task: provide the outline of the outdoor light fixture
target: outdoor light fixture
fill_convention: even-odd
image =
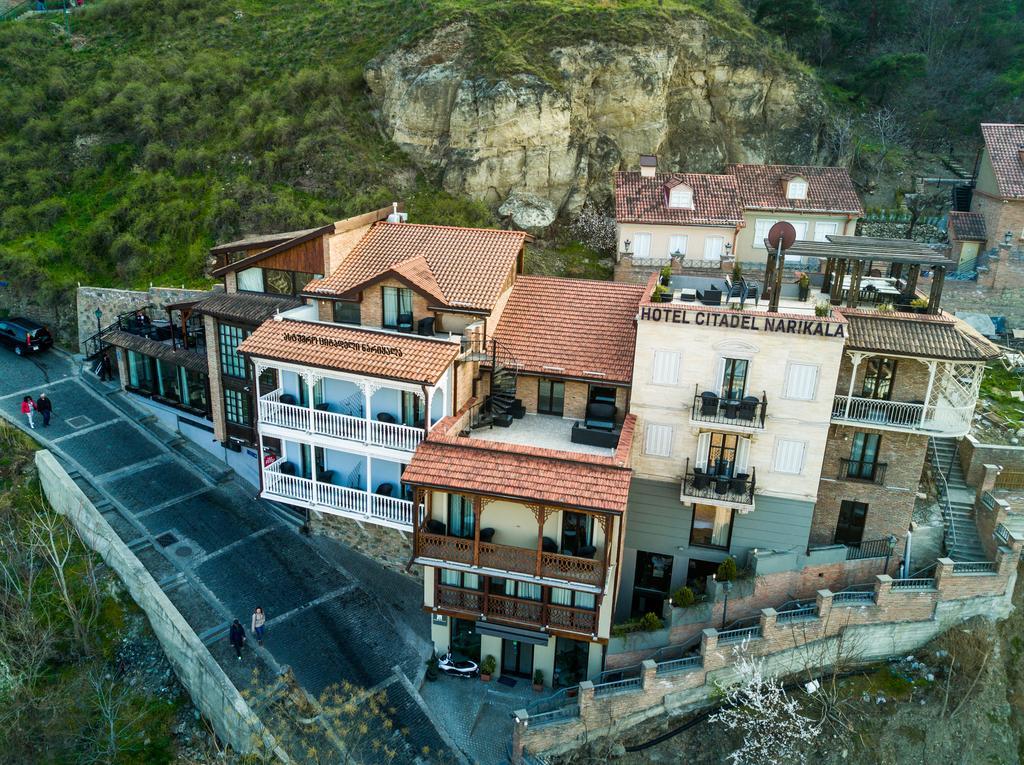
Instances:
[[[624,251],[628,253],[630,248],[631,240],[627,239],[625,240],[624,241]],[[1011,232],[1007,232],[1007,237],[1009,237]]]
[[[1004,242],[1007,247],[1011,244],[1013,233],[1009,230],[1004,233]]]
[[[98,306],[94,313],[97,321],[97,331],[98,333],[102,331],[101,326],[101,318],[103,314],[102,310]]]

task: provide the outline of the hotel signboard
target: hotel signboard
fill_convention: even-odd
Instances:
[[[640,309],[639,320],[649,322],[721,328],[800,335],[819,336],[833,338],[845,338],[845,324],[819,318],[809,319],[797,319],[777,315],[731,312],[720,312],[679,308],[663,308],[652,306],[644,306]]]
[[[374,343],[360,342],[315,335],[295,333],[285,333],[283,337],[286,342],[293,342],[302,344],[334,347],[386,356],[403,357],[402,349],[392,346]]]

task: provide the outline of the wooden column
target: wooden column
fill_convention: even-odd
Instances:
[[[544,530],[544,525],[546,518],[545,507],[537,505],[531,507],[535,514],[538,524],[538,539],[536,555],[536,561],[535,576],[540,578],[542,570],[542,561]]]
[[[937,314],[940,309],[941,299],[946,271],[946,266],[935,266],[933,270],[931,287],[929,295],[929,304],[927,310],[927,314]]]
[[[921,268],[920,264],[914,264],[909,265],[907,280],[904,292],[910,293],[912,299],[917,287],[917,283]]]
[[[898,279],[901,277],[903,264],[901,263],[895,262],[890,264],[889,271],[889,276]]]
[[[775,257],[774,253],[769,252],[767,256],[764,284],[764,290],[765,294],[761,297],[767,297],[769,301],[769,311],[774,310],[773,305],[777,308],[777,299],[774,298],[775,268]]]
[[[862,260],[856,260],[853,264],[851,275],[850,284],[847,297],[847,307],[852,308],[856,308],[859,303],[859,298],[860,288],[864,264]]]
[[[831,289],[831,279],[832,279],[835,262],[835,258],[826,258],[826,267],[824,273],[822,287],[822,292],[830,293]]]
[[[478,496],[474,496],[473,501],[474,527],[473,567],[479,567],[480,526],[482,513],[482,499]]]
[[[833,276],[833,281],[830,296],[830,301],[834,304],[838,303],[841,299],[843,282],[846,272],[846,266],[847,264],[845,259],[839,259],[836,263]]]

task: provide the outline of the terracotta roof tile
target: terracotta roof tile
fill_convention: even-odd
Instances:
[[[1019,199],[1024,197],[1024,164],[1019,153],[1024,147],[1024,124],[1003,124],[983,123],[981,127],[986,149],[992,164],[1000,194],[1005,197]]]
[[[519,276],[495,332],[495,338],[520,364],[520,371],[559,376],[599,379],[627,384],[631,381],[636,329],[635,320],[638,304],[644,293],[644,286],[620,283],[533,276]]]
[[[256,357],[348,372],[376,377],[431,385],[435,384],[456,358],[460,348],[460,344],[410,335],[376,332],[346,327],[287,320],[263,322],[239,347],[240,352]]]
[[[847,170],[839,167],[780,165],[732,164],[727,167],[727,171],[735,176],[741,206],[746,209],[804,212],[822,212],[863,216],[864,210]],[[806,199],[788,199],[785,195],[784,180],[798,176],[804,178],[808,185]]]
[[[402,266],[408,279],[411,274],[427,279],[424,289],[436,289],[446,306],[479,310],[492,310],[505,285],[509,274],[514,268],[527,236],[525,232],[413,224],[377,223],[372,227],[335,272],[323,279],[311,282],[306,289],[312,295],[342,295],[393,270],[403,262],[416,259],[423,262],[414,266]]]
[[[855,311],[848,309],[837,309],[848,321],[846,349],[880,352],[916,357],[968,361],[981,361],[998,356],[998,350],[980,335],[967,329],[964,323],[947,315],[933,316],[904,313],[881,314]]]
[[[191,371],[204,374],[208,374],[208,360],[205,352],[175,348],[168,344],[130,333],[121,331],[114,331],[103,334],[103,340],[113,346],[130,350],[179,366]]]
[[[949,215],[950,238],[962,241],[985,241],[987,237],[984,217],[982,214],[973,212],[951,211]]]
[[[257,294],[219,293],[196,303],[193,310],[198,313],[212,316],[219,319],[257,324],[271,317],[279,311],[285,311],[301,306],[304,301],[290,296],[277,296]]]
[[[615,179],[616,220],[621,223],[636,223],[678,225],[709,225],[736,226],[742,219],[742,211],[739,202],[735,177],[728,175],[659,173],[652,177],[644,177],[638,172],[616,172]],[[682,183],[693,189],[693,209],[669,208],[667,202],[667,188]]]

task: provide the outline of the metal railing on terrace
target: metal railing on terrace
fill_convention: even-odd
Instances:
[[[765,427],[767,404],[766,392],[762,391],[761,399],[755,396],[747,396],[736,399],[722,397],[711,391],[701,391],[699,384],[695,390],[691,412],[692,421],[761,429]]]
[[[595,696],[602,696],[642,686],[642,666],[639,664],[619,669],[607,670],[599,674],[592,680]]]
[[[926,432],[942,436],[961,436],[969,431],[973,416],[974,404],[959,407],[911,402],[890,401],[852,396],[835,395],[831,420],[839,422],[849,422],[905,432]]]
[[[953,565],[953,574],[995,574],[998,570],[998,564],[993,561],[956,561]]]

